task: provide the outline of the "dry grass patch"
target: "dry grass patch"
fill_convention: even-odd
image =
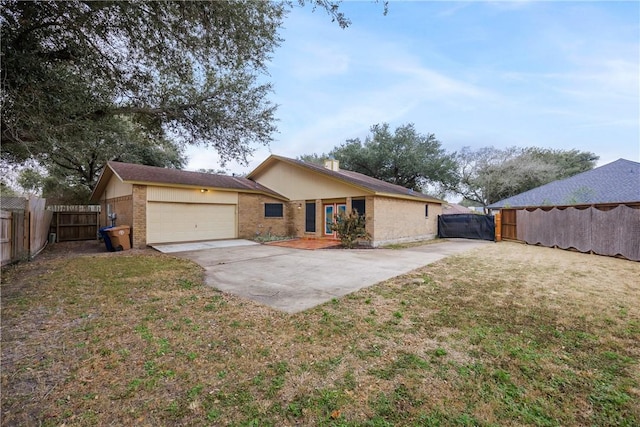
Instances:
[[[340,425],[496,425],[640,425],[640,290],[636,279],[640,276],[640,263],[504,242],[445,260],[299,314],[289,315],[203,286],[201,269],[188,261],[151,253],[46,260],[21,265],[2,272],[2,425]]]

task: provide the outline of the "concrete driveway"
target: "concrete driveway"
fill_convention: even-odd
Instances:
[[[384,249],[366,249],[344,250],[338,249],[304,250],[256,244],[240,240],[219,243],[211,242],[209,246],[172,245],[169,252],[176,256],[192,260],[206,269],[206,283],[220,290],[253,300],[289,313],[299,312],[360,289],[403,274],[451,255],[460,253],[492,243],[485,241],[457,239],[400,250]],[[163,251],[163,246],[155,246],[158,250]]]

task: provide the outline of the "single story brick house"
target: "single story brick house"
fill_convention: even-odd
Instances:
[[[437,218],[442,212],[442,201],[414,191],[357,173],[340,169],[337,161],[331,160],[323,166],[275,155],[271,155],[245,178],[210,174],[115,162],[109,162],[103,171],[90,199],[102,205],[101,225],[110,225],[114,214],[118,225],[131,225],[132,245],[138,248],[153,244],[222,239],[249,238],[268,233],[275,235],[316,238],[331,238],[336,236],[328,226],[336,213],[355,209],[366,217],[368,230],[372,237],[371,246],[428,239],[435,237],[437,230]]]

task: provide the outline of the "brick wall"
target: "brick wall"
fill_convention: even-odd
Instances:
[[[305,232],[305,218],[306,200],[297,200],[289,202],[288,230],[290,236],[300,237],[310,234]]]
[[[131,222],[132,228],[132,246],[135,248],[142,248],[146,247],[146,227],[147,217],[146,219],[147,211],[147,186],[143,185],[133,185],[133,194],[132,209],[133,217]]]
[[[253,238],[259,234],[263,235],[269,233],[273,235],[284,236],[290,236],[295,234],[295,227],[293,222],[294,214],[292,207],[292,203],[284,202],[280,200],[266,196],[257,194],[248,194],[240,193],[238,196],[238,238]],[[265,218],[265,203],[283,203],[283,218]]]
[[[130,195],[108,199],[101,201],[100,227],[113,225],[111,221],[108,217],[108,213],[107,205],[110,205],[111,209],[110,213],[115,213],[117,216],[115,223],[116,226],[125,225],[131,226],[133,217],[133,206],[132,201],[133,197]]]
[[[100,226],[111,225],[111,221],[107,218],[107,204],[111,204],[111,212],[117,213],[116,226],[129,225],[131,228],[131,235],[132,247],[137,248],[146,248],[146,186],[142,185],[133,185],[133,195],[122,196],[101,201]]]
[[[111,213],[117,214],[117,218],[115,224],[116,226],[123,225],[131,225],[133,217],[132,200],[132,196],[128,195],[109,199],[101,202],[100,225],[103,226],[110,226],[112,221],[107,218],[108,212],[107,205],[111,205]]]
[[[374,203],[375,197],[371,196],[367,196],[365,199],[365,218],[366,222],[365,227],[367,231],[371,237],[371,243],[373,246],[374,236]]]
[[[376,197],[372,202],[373,210],[369,211],[369,200],[367,200],[367,218],[370,227],[373,222],[372,242],[373,246],[431,239],[437,235],[437,216],[443,212],[440,204],[429,203],[429,215],[425,218],[425,208],[426,202],[420,202],[380,197]],[[369,219],[370,212],[373,212],[373,218]]]

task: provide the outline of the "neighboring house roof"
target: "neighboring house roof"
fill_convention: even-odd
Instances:
[[[468,208],[458,204],[448,203],[444,203],[442,207],[442,215],[465,214],[469,214],[476,213],[476,212]]]
[[[247,178],[196,172],[135,164],[116,162],[109,162],[105,167],[91,196],[91,201],[97,201],[106,187],[111,176],[115,175],[123,182],[134,184],[191,187],[214,189],[228,191],[235,191],[251,193],[261,193],[285,200],[285,197]]]
[[[271,155],[247,176],[250,180],[270,165],[279,161],[303,168],[314,173],[320,174],[342,182],[373,193],[377,195],[410,199],[414,199],[436,203],[444,203],[443,201],[413,190],[397,185],[393,184],[356,172],[340,169],[336,171],[317,164],[275,155]]]
[[[488,208],[493,209],[508,207],[563,206],[640,202],[640,163],[622,159],[562,180],[555,181],[489,205]]]

